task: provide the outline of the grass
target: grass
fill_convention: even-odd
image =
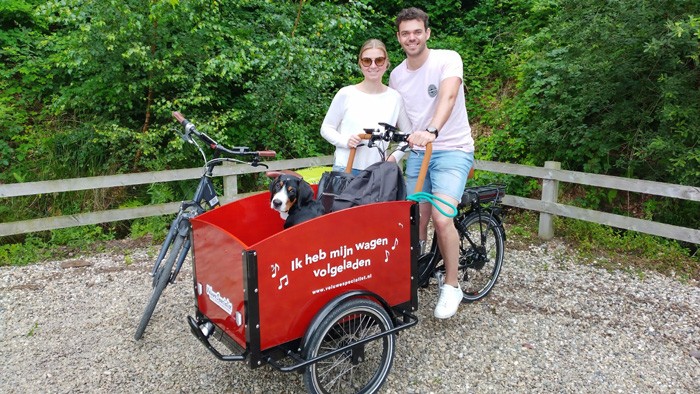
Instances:
[[[576,251],[578,259],[582,262],[610,270],[622,270],[642,280],[646,277],[645,272],[655,271],[683,282],[700,282],[700,257],[697,253],[673,240],[631,231],[625,231],[602,225],[579,220],[556,217],[554,235]],[[530,211],[517,211],[508,215],[505,221],[509,244],[511,240],[517,243],[528,244],[543,242],[537,237],[538,225],[538,214]]]
[[[700,257],[675,241],[630,231],[623,231],[606,226],[567,218],[555,218],[555,237],[563,241],[575,250],[580,261],[610,270],[621,270],[642,280],[646,277],[645,272],[654,271],[685,282],[700,283]],[[49,240],[28,236],[24,242],[0,245],[0,266],[20,266],[52,259],[64,259],[83,253],[88,250],[92,253],[109,252],[113,250],[121,250],[129,246],[152,245],[160,241],[147,236],[132,236],[145,231],[134,231],[130,239],[112,240],[110,235],[99,231],[94,225],[56,231]],[[517,248],[544,242],[537,237],[539,215],[535,212],[512,209],[508,209],[504,219],[507,236],[506,247]],[[315,167],[298,171],[308,182],[317,183],[323,173],[330,170],[330,167]],[[158,223],[157,227],[161,228],[165,223]],[[129,264],[131,259],[127,258],[125,264]]]
[[[306,168],[296,171],[298,173],[303,177],[303,179],[312,184],[315,184],[319,182],[323,173],[331,171],[332,167],[326,166],[324,167],[314,167]]]
[[[28,337],[32,337],[36,332],[38,328],[38,323],[35,322],[34,325],[26,335]]]
[[[93,255],[101,253],[122,253],[127,250],[156,244],[151,236],[145,236],[137,238],[115,239],[109,237],[89,238],[65,240],[60,243],[49,240],[44,240],[35,236],[29,236],[22,242],[0,245],[0,266],[24,266],[50,260],[58,260],[74,258],[78,256]],[[124,264],[128,265],[133,262],[133,258],[127,256]]]

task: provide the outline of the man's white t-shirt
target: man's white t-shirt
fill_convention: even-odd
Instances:
[[[384,129],[378,124],[381,122],[396,126],[402,131],[410,132],[411,126],[403,109],[402,98],[398,92],[389,88],[383,93],[371,94],[362,92],[355,85],[342,87],[336,94],[330,105],[321,127],[321,134],[327,141],[336,146],[334,161],[335,165],[346,167],[349,158],[350,150],[347,146],[350,136],[365,133],[364,129]],[[377,148],[370,148],[365,145],[357,148],[352,168],[361,170],[381,160],[381,156]],[[380,142],[382,149],[386,149],[386,142]]]
[[[424,130],[429,126],[436,108],[440,83],[445,79],[451,77],[459,77],[463,82],[463,64],[460,55],[453,50],[430,49],[428,59],[418,70],[408,70],[406,59],[390,73],[389,86],[399,92],[404,99],[405,110],[415,130]],[[465,101],[464,87],[463,83],[461,83],[454,107],[448,120],[439,130],[438,137],[433,143],[433,150],[462,150],[468,152],[474,152],[474,142],[471,135]]]

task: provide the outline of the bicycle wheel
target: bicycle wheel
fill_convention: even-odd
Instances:
[[[464,295],[463,302],[473,302],[479,300],[488,295],[496,283],[502,267],[504,254],[504,237],[503,230],[499,222],[492,216],[486,212],[481,214],[473,213],[460,220],[457,224],[460,239],[459,278]]]
[[[339,353],[307,367],[304,373],[304,381],[309,393],[374,393],[379,389],[386,379],[392,365],[395,348],[395,334],[389,334]],[[354,298],[342,304],[323,319],[318,329],[311,336],[303,354],[306,360],[334,350],[346,347],[362,339],[390,330],[394,325],[385,309],[376,303],[366,299]]]
[[[187,253],[187,250],[183,247],[186,243],[187,236],[177,234],[169,247],[168,255],[165,263],[160,265],[154,276],[154,286],[152,294],[138,325],[134,338],[138,340],[141,338],[150,320],[160,297],[167,284],[170,280],[173,267],[175,262],[182,253]]]

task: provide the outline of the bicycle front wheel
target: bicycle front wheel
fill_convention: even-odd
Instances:
[[[385,309],[373,301],[358,298],[347,301],[323,319],[318,329],[312,334],[303,354],[307,360],[340,349],[347,349],[337,354],[312,364],[305,369],[304,380],[309,393],[375,393],[385,381],[392,365],[395,348],[395,334],[388,334],[363,344],[352,345],[359,341],[385,332],[393,328],[393,323]]]
[[[180,255],[188,252],[185,247],[187,236],[177,234],[168,248],[169,250],[165,263],[160,265],[156,271],[154,277],[154,288],[148,303],[138,325],[134,338],[138,341],[142,336],[151,318],[159,299],[167,284],[170,280],[174,265]]]
[[[502,267],[504,255],[504,239],[503,228],[498,220],[493,216],[487,213],[472,213],[456,223],[460,238],[459,276],[461,285],[464,294],[463,302],[473,302],[481,299],[488,295],[496,283]]]

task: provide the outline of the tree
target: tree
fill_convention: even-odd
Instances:
[[[569,169],[686,184],[700,184],[700,82],[700,70],[698,62],[698,19],[689,15],[700,15],[700,2],[675,0],[655,1],[621,0],[613,2],[602,0],[583,2],[563,0],[559,11],[548,27],[524,43],[521,50],[528,55],[519,68],[521,74],[520,89],[516,110],[527,115],[520,117],[510,130],[528,142],[536,161],[559,160]]]

